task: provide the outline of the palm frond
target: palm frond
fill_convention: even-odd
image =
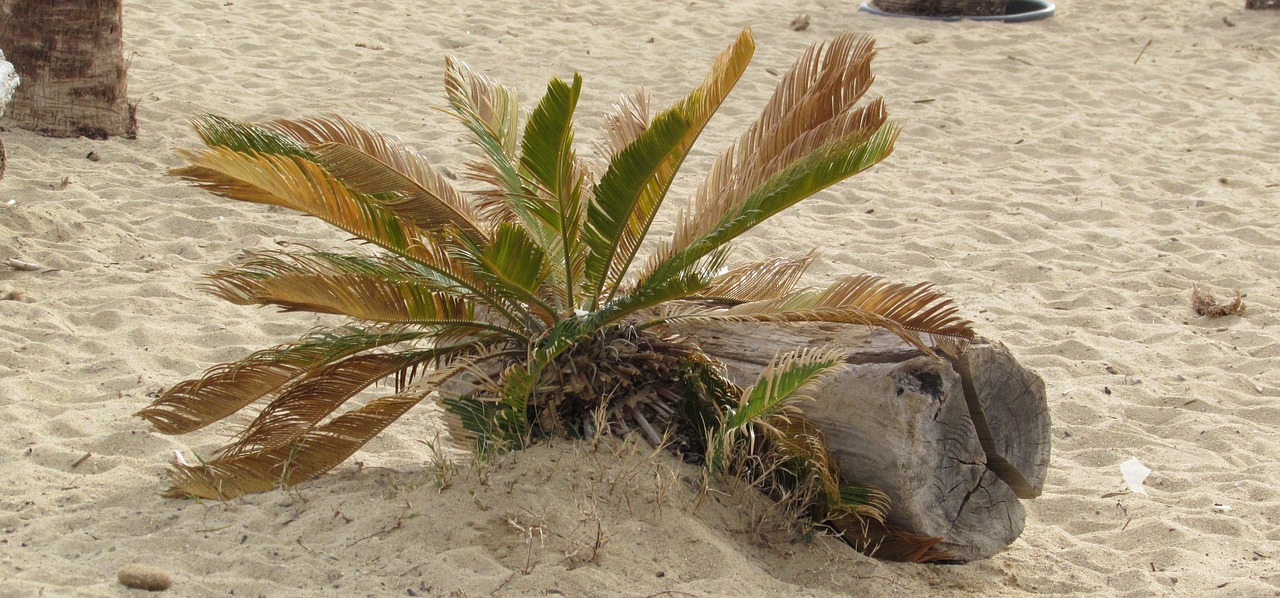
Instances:
[[[915,563],[938,563],[955,562],[953,556],[939,546],[945,538],[910,532],[890,523],[878,521],[873,518],[847,513],[837,513],[828,517],[825,522],[841,533],[845,540],[860,552],[884,560]]]
[[[639,222],[636,217],[645,215],[641,203],[647,199],[659,202],[667,187],[655,188],[661,169],[669,168],[668,158],[679,146],[689,128],[688,122],[677,112],[671,111],[662,115],[623,150],[615,154],[607,171],[595,188],[595,200],[588,207],[584,234],[590,251],[586,259],[586,282],[592,302],[609,299],[606,291],[619,276],[619,254],[632,252],[643,237],[642,231],[632,230],[638,225],[648,226],[648,222]]]
[[[335,331],[317,329],[293,343],[256,352],[237,362],[217,366],[206,371],[201,378],[185,381],[172,387],[136,415],[149,421],[163,434],[179,434],[194,431],[226,417],[264,397],[272,395],[292,380],[334,361],[367,350],[417,340],[427,335],[423,332],[409,331],[376,332],[345,326]]]
[[[535,315],[546,325],[552,325],[558,316],[556,310],[541,299],[538,294],[552,269],[545,251],[524,229],[515,223],[503,222],[494,230],[491,243],[484,247],[480,247],[466,239],[459,238],[455,244],[458,250],[453,252],[456,262],[467,269],[472,277],[483,282],[493,294],[510,300],[511,304],[522,310],[527,306],[528,313]]]
[[[728,247],[722,247],[708,255],[681,268],[672,267],[670,272],[660,272],[647,278],[635,289],[604,304],[591,315],[593,319],[602,323],[617,321],[627,315],[668,302],[693,297],[704,291],[722,268],[729,254]],[[641,327],[647,328],[662,322],[654,321],[645,324]]]
[[[294,120],[279,120],[269,123],[264,127],[290,137],[304,145],[327,170],[353,190],[366,195],[380,197],[383,205],[418,227],[433,232],[438,232],[451,225],[478,242],[483,242],[487,228],[474,209],[443,176],[420,156],[408,149],[398,141],[339,116]]]
[[[192,119],[192,124],[197,134],[205,144],[211,147],[221,147],[243,153],[257,153],[290,156],[312,159],[311,155],[301,143],[294,139],[262,126],[235,120],[212,114],[203,114]]]
[[[274,253],[257,255],[246,263],[212,273],[206,286],[215,295],[230,302],[243,305],[276,305],[287,311],[304,311],[343,315],[375,322],[421,325],[452,329],[453,334],[489,330],[504,334],[513,339],[524,340],[526,336],[508,327],[486,322],[476,316],[476,302],[467,296],[401,270],[380,268],[376,262],[367,261],[356,264],[350,261],[336,262],[321,255]]]
[[[565,310],[577,308],[577,288],[585,258],[582,251],[580,235],[585,205],[583,198],[584,176],[573,148],[574,135],[573,116],[581,90],[582,78],[575,74],[571,84],[555,78],[549,83],[546,94],[531,114],[522,137],[520,167],[526,186],[525,194],[512,198],[512,211],[542,245],[553,260],[564,266],[553,271],[564,290]]]
[[[716,277],[711,283],[708,288],[692,298],[727,303],[742,303],[774,299],[790,294],[795,285],[814,259],[817,251],[811,251],[804,255],[795,257],[771,258],[754,263],[742,265]]]
[[[951,338],[962,343],[973,339],[974,335],[971,322],[958,316],[958,308],[943,293],[936,291],[931,283],[921,283],[910,285],[890,282],[881,277],[872,275],[855,275],[846,277],[826,289],[815,300],[815,307],[854,308],[879,315],[895,322],[907,330]]]
[[[651,121],[649,97],[643,88],[638,88],[629,94],[622,94],[605,118],[605,138],[599,147],[601,154],[608,158],[621,151],[631,144],[638,136],[650,126]]]
[[[238,153],[225,148],[216,147],[203,151],[181,151],[191,166],[176,169],[171,173],[192,182],[201,188],[232,199],[278,206],[296,210],[321,219],[350,233],[400,255],[428,262],[433,258],[425,250],[428,242],[423,231],[402,221],[394,214],[366,196],[350,190],[316,163],[296,157]]]
[[[164,496],[175,498],[191,497],[221,500],[228,500],[248,493],[261,492],[306,481],[331,469],[346,459],[370,439],[418,403],[423,396],[416,393],[412,395],[395,395],[377,399],[303,435],[291,443],[265,451],[210,461],[198,466],[178,465],[170,472],[172,485]]]
[[[174,170],[172,174],[188,180],[211,192],[237,200],[281,206],[311,215],[402,257],[415,261],[484,297],[477,283],[455,267],[449,255],[431,234],[407,222],[372,198],[349,189],[320,166],[303,158],[240,153],[217,147],[198,152],[182,152],[192,165]]]
[[[217,451],[218,458],[226,458],[288,444],[361,391],[379,381],[410,367],[439,357],[435,350],[394,352],[355,355],[312,371],[290,385],[266,406],[246,428],[238,434],[235,440]]]
[[[196,497],[209,499],[226,500],[248,493],[265,491],[306,481],[335,467],[419,402],[428,394],[459,372],[473,360],[460,358],[450,365],[436,370],[415,388],[407,392],[375,399],[364,405],[346,412],[319,426],[313,426],[287,443],[262,450],[215,459],[196,466],[178,465],[169,472],[173,483],[166,497]]]
[[[483,75],[474,72],[466,64],[451,57],[446,57],[445,88],[451,111],[472,133],[472,139],[486,157],[487,161],[471,164],[470,177],[494,186],[496,191],[483,197],[479,210],[491,219],[501,221],[514,218],[505,196],[523,194],[523,186],[518,167],[518,126],[519,106],[516,92]]]
[[[715,467],[726,463],[733,446],[742,439],[749,454],[757,451],[757,431],[766,432],[775,437],[779,435],[772,422],[787,422],[793,414],[789,412],[790,406],[806,389],[832,369],[843,362],[842,352],[828,349],[802,349],[774,359],[759,375],[755,383],[744,390],[737,404],[727,408],[708,455],[708,463]]]
[[[659,263],[710,237],[720,237],[721,244],[780,210],[883,159],[891,151],[897,129],[886,127],[883,103],[878,100],[862,108],[854,107],[871,83],[870,63],[875,54],[872,40],[849,34],[839,37],[828,46],[815,45],[795,63],[755,123],[718,159],[689,207],[679,215],[675,235],[654,254],[645,270],[651,273]],[[757,218],[741,220],[742,214],[757,211]],[[737,229],[726,226],[735,220],[746,227]]]
[[[605,302],[614,296],[628,271],[679,169],[704,128],[744,72],[754,53],[754,41],[749,28],[743,30],[735,41],[719,55],[703,82],[681,101],[655,120],[655,124],[677,117],[686,124],[678,140],[656,145],[666,148],[657,161],[642,160],[639,165],[623,151],[614,152],[609,171],[601,180],[596,193],[608,195],[607,202],[619,202],[605,208],[604,212],[610,215],[608,230],[604,238],[609,239],[613,247],[602,254],[596,253],[597,259],[603,260],[603,276],[599,278],[593,296]],[[647,130],[633,137],[637,144],[645,139]],[[669,132],[661,131],[658,138],[663,138]]]
[[[647,264],[640,278],[644,279],[663,269],[669,262],[682,263],[724,244],[792,205],[881,161],[890,154],[899,131],[895,126],[883,124],[878,129],[828,141],[782,168],[750,189],[739,203],[708,203],[709,208],[702,212],[683,212],[677,222],[677,229],[673,240],[662,245]]]

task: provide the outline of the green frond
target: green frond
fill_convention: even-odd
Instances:
[[[691,298],[695,299],[729,303],[741,303],[774,299],[788,295],[815,257],[816,251],[811,251],[803,256],[782,258],[771,258],[737,267],[716,277],[705,291]]]
[[[575,183],[568,179],[573,171],[574,153],[572,147],[574,136],[572,121],[581,90],[582,80],[580,76],[575,75],[571,84],[559,79],[552,79],[543,98],[531,114],[522,139],[520,164],[532,181],[543,189],[551,199],[561,199]]]
[[[623,274],[617,268],[626,266],[617,258],[632,253],[643,237],[636,227],[647,228],[648,222],[637,222],[637,218],[651,218],[653,214],[646,209],[638,209],[647,196],[651,199],[665,195],[670,178],[664,182],[656,180],[671,153],[677,150],[690,126],[679,113],[672,111],[662,115],[627,147],[614,155],[609,168],[595,188],[595,201],[588,206],[584,235],[589,251],[586,263],[586,284],[590,285],[588,292],[592,302],[607,300],[606,293]]]
[[[465,239],[457,239],[457,250],[453,252],[456,262],[467,269],[472,277],[483,282],[492,294],[508,299],[515,305],[527,305],[531,315],[536,315],[543,324],[550,325],[559,317],[555,309],[545,303],[537,294],[550,273],[552,267],[544,250],[528,234],[525,229],[514,223],[500,223],[494,231],[491,243],[484,247],[479,247]]]
[[[179,434],[194,431],[226,417],[264,397],[272,395],[291,381],[334,361],[366,350],[418,340],[427,335],[423,332],[379,332],[344,326],[336,331],[316,330],[292,343],[256,352],[239,361],[210,368],[199,378],[182,382],[167,390],[146,408],[136,414],[152,423],[160,433]]]
[[[603,211],[609,215],[602,238],[609,239],[610,250],[594,253],[594,257],[604,263],[593,266],[604,274],[591,277],[593,301],[608,301],[615,296],[653,222],[677,173],[704,128],[744,72],[754,53],[754,40],[748,27],[743,30],[735,41],[719,55],[703,82],[681,101],[654,120],[653,126],[632,135],[637,126],[619,127],[625,132],[612,140],[615,146],[628,137],[634,139],[626,146],[649,145],[636,152],[642,160],[621,149],[612,153],[609,173],[622,173],[612,179],[607,172],[596,189],[597,196],[604,194],[609,197],[596,201],[609,204]],[[668,120],[683,122],[685,126],[677,139],[666,139],[674,132],[657,129]],[[658,140],[646,138],[651,131]],[[620,114],[628,114],[625,104]]]
[[[890,500],[884,492],[876,488],[840,483],[838,494],[838,503],[831,508],[831,513],[846,513],[862,517],[867,517],[879,521],[884,521],[887,517],[890,507]]]
[[[564,266],[555,270],[553,276],[564,288],[565,310],[577,308],[577,288],[585,258],[580,247],[584,204],[583,191],[584,177],[573,148],[574,135],[573,118],[581,90],[582,78],[575,74],[571,84],[558,79],[551,80],[543,98],[530,115],[522,137],[520,165],[526,188],[524,195],[512,197],[512,211],[547,251],[553,260]]]
[[[475,451],[478,456],[485,457],[520,444],[521,435],[510,431],[511,426],[506,424],[514,410],[497,401],[479,399],[469,395],[463,396],[448,396],[441,398],[440,402],[447,414],[445,421],[450,436],[458,447]]]
[[[693,297],[704,291],[722,268],[729,252],[729,247],[723,247],[700,259],[689,263],[678,269],[672,264],[668,264],[671,271],[661,271],[641,281],[636,287],[625,294],[601,306],[592,316],[602,322],[612,322],[644,309],[660,305],[672,301]],[[646,329],[661,322],[655,321],[641,326]]]
[[[235,120],[212,114],[205,114],[193,118],[192,124],[197,134],[205,144],[211,147],[222,147],[236,152],[268,154],[313,159],[303,144],[296,140],[265,127]]]
[[[450,434],[456,443],[476,450],[478,454],[485,456],[514,448],[523,448],[530,441],[531,423],[528,418],[529,402],[536,391],[535,385],[541,369],[532,361],[527,363],[514,363],[505,368],[492,385],[493,395],[471,394],[460,396],[444,396],[439,400],[449,414],[446,420]]]
[[[744,390],[737,405],[726,407],[723,419],[709,449],[708,463],[715,467],[723,467],[733,446],[741,438],[745,439],[746,451],[755,453],[757,444],[757,429],[777,435],[774,421],[787,422],[793,415],[788,413],[789,405],[802,396],[806,389],[843,361],[843,353],[828,349],[802,349],[774,359],[759,375],[755,383]]]

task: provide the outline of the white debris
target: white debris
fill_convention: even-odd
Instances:
[[[2,50],[0,52],[0,116],[4,115],[6,106],[11,99],[20,81],[20,80],[12,64],[6,61]]]
[[[1122,474],[1131,492],[1139,494],[1147,494],[1143,484],[1152,471],[1135,457],[1134,456],[1122,463],[1120,467]]]
[[[180,465],[190,467],[190,465],[183,456],[179,450],[175,449],[174,451],[176,464]]]

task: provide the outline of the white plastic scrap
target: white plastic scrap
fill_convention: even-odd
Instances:
[[[1139,494],[1147,494],[1143,484],[1152,471],[1135,457],[1134,456],[1122,463],[1120,467],[1122,474],[1131,492]]]
[[[13,95],[20,81],[18,76],[12,64],[6,61],[2,50],[0,52],[0,116],[3,116],[6,107]]]

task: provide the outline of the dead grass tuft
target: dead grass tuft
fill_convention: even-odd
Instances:
[[[1212,293],[1203,289],[1198,284],[1193,286],[1190,299],[1192,309],[1197,315],[1209,317],[1221,317],[1229,315],[1242,316],[1246,308],[1242,300],[1243,296],[1239,289],[1235,290],[1235,296],[1229,301],[1225,303],[1219,303]]]

